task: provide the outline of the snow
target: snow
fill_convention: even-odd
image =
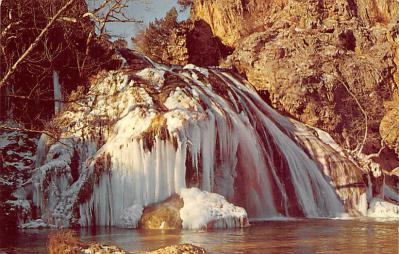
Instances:
[[[21,200],[8,200],[5,202],[13,206],[17,207],[21,209],[26,213],[30,212],[30,204],[28,200],[23,200],[19,199]]]
[[[120,227],[127,228],[137,228],[139,222],[143,212],[143,206],[138,204],[136,204],[124,210],[122,214],[119,219],[119,221],[117,225]]]
[[[38,220],[34,220],[27,223],[25,223],[19,226],[22,229],[29,229],[46,228],[50,226],[41,219],[36,219]]]
[[[147,68],[142,70],[137,73],[138,76],[143,78],[147,80],[151,80],[152,81],[152,85],[158,90],[160,90],[164,84],[165,80],[164,76],[165,72],[164,70],[160,70],[149,68]]]
[[[12,137],[16,137],[18,134],[18,132],[4,132],[0,134],[0,149],[2,149],[7,146],[13,143],[14,143],[14,140],[13,142]]]
[[[388,202],[378,198],[373,198],[370,203],[370,206],[368,210],[367,215],[368,217],[390,219],[399,220],[399,206],[395,204]]]
[[[209,76],[209,72],[208,69],[196,66],[192,64],[187,64],[187,65],[183,67],[183,69],[190,70],[195,70],[201,73],[207,77]]]
[[[247,226],[247,213],[244,208],[239,207],[227,202],[225,198],[219,194],[202,191],[197,188],[193,188],[187,189],[185,188],[180,191],[180,195],[183,199],[184,205],[180,212],[180,216],[182,220],[182,225],[184,229],[195,229],[218,228],[230,228]]]
[[[5,212],[6,216],[11,215],[17,217],[18,223],[22,224],[31,219],[31,202],[27,198],[22,186],[30,177],[34,165],[35,157],[32,151],[34,150],[37,139],[33,134],[20,131],[0,131],[0,154],[3,149],[3,156],[0,163],[0,189],[5,188],[2,192],[3,196],[2,199],[7,208]],[[21,128],[21,126],[12,121],[8,121],[0,123],[10,127]]]

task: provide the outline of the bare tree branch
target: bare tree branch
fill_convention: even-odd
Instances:
[[[344,86],[346,90],[351,96],[355,101],[363,115],[365,120],[365,125],[364,136],[362,141],[355,150],[357,151],[357,154],[359,154],[362,152],[364,145],[366,142],[368,134],[368,117],[367,113],[363,107],[362,106],[355,94],[350,90],[346,83],[342,80],[340,80],[340,83]],[[341,74],[340,75],[342,78]]]
[[[35,40],[29,47],[8,71],[0,82],[0,89],[7,84],[8,83],[6,83],[9,78],[16,70],[19,64],[29,55],[42,39],[53,24],[61,15],[64,12],[77,0],[69,0],[53,17],[51,20],[36,38]]]

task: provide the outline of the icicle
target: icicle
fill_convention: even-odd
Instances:
[[[43,165],[45,161],[48,147],[47,148],[48,137],[46,134],[42,134],[39,139],[36,151],[35,168],[37,168]]]

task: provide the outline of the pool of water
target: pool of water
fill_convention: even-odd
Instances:
[[[225,230],[194,231],[187,230],[179,231],[141,230],[134,230],[115,228],[80,229],[76,231],[84,241],[95,241],[119,246],[130,252],[146,251],[174,244],[189,243],[203,247],[210,253],[379,253],[399,254],[399,221],[380,222],[369,220],[335,220],[313,219],[304,219],[301,220],[255,222],[248,228]],[[46,246],[48,235],[52,230],[23,230],[15,232],[0,233],[0,252],[11,253],[46,253]]]

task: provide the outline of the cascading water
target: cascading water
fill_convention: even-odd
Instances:
[[[68,153],[61,153],[64,161],[69,162],[67,173],[77,169],[80,176],[77,180],[68,177],[62,181],[57,180],[62,173],[53,173],[36,181],[37,185],[43,186],[44,180],[59,187],[55,199],[52,194],[47,202],[37,194],[34,200],[39,207],[45,207],[60,220],[79,218],[80,225],[119,225],[124,214],[135,205],[146,205],[161,201],[187,187],[198,187],[206,191],[219,193],[232,202],[245,208],[251,218],[260,218],[283,216],[330,217],[345,213],[345,208],[357,206],[347,201],[348,197],[336,190],[336,177],[331,174],[329,166],[317,160],[318,153],[308,148],[312,146],[301,133],[312,133],[309,128],[280,115],[262,100],[249,84],[228,70],[218,69],[203,69],[190,65],[183,68],[158,65],[135,53],[130,53],[130,66],[116,72],[111,72],[91,87],[86,100],[77,105],[68,107],[60,117],[68,123],[64,136],[72,148]],[[47,172],[56,158],[52,155],[37,172]],[[358,169],[346,161],[343,167],[346,171]],[[334,150],[320,141],[315,144],[324,149]],[[362,187],[352,191],[354,196],[360,197]],[[78,159],[75,168],[69,164]],[[359,180],[355,175],[351,180]]]

